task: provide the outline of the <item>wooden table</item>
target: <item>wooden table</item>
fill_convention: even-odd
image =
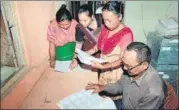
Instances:
[[[59,109],[59,108],[56,104],[58,101],[66,97],[71,94],[79,91],[84,88],[88,84],[86,83],[92,82],[97,83],[97,73],[93,72],[82,73],[80,72],[65,73],[55,72],[51,69],[49,68],[43,75],[34,87],[31,92],[28,96],[24,101],[20,108],[23,109]]]

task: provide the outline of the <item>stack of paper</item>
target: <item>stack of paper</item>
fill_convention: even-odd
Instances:
[[[92,64],[91,61],[95,61],[100,63],[104,63],[106,61],[104,59],[96,58],[79,49],[76,49],[77,56],[81,62],[85,64],[90,65]]]
[[[116,109],[114,102],[113,103],[112,99],[108,98],[103,98],[101,97],[97,94],[92,94],[92,91],[87,91],[83,89],[83,90],[79,91],[81,92],[75,93],[58,102],[57,104],[60,108],[61,109]]]
[[[175,18],[170,17],[172,18],[158,20],[158,23],[156,27],[156,31],[157,31],[159,36],[165,36],[178,35],[178,23],[175,19]]]

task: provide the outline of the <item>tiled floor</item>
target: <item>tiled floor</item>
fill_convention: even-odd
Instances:
[[[53,72],[53,70],[52,69],[48,69],[43,75],[26,98],[20,108],[21,109],[58,109],[58,107],[56,104],[58,101],[75,92],[77,92],[79,91],[86,86],[88,82],[97,82],[97,73],[87,72],[89,73],[81,73],[77,72],[71,73],[65,73]]]

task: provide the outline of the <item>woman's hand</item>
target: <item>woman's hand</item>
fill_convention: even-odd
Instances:
[[[70,66],[70,68],[71,70],[77,67],[78,65],[77,59],[74,58],[71,63]]]
[[[88,84],[85,89],[88,90],[94,89],[92,90],[94,90],[93,93],[98,93],[104,90],[104,85],[95,84],[91,83],[88,83]]]
[[[55,67],[55,48],[56,46],[52,43],[49,41],[49,52],[50,60],[49,58],[50,62],[50,67],[53,68]]]
[[[95,45],[95,46],[87,51],[85,52],[88,53],[90,55],[91,55],[99,51],[97,47],[97,45]]]
[[[105,68],[104,67],[102,64],[95,61],[91,61],[92,63],[92,65],[91,66],[95,68],[101,69]]]
[[[50,67],[53,68],[55,67],[55,61],[54,60],[50,60]]]

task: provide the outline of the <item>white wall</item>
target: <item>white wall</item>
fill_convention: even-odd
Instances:
[[[51,19],[53,19],[56,12],[55,11],[55,2],[53,1],[13,1],[15,8],[16,16],[19,28],[20,33],[19,38],[21,42],[23,50],[23,54],[25,55],[25,58],[28,66],[33,67],[40,64],[46,59],[48,59],[48,49],[47,32],[47,28],[49,24]]]
[[[126,1],[125,12],[124,22],[127,26],[131,27],[132,30],[134,34],[134,37],[135,41],[140,41],[146,43],[147,43],[146,37],[143,31],[143,28],[147,36],[147,33],[155,30],[155,27],[158,21],[158,19],[163,19],[171,17],[177,17],[178,19],[178,1]],[[143,26],[142,24],[143,21]]]
[[[68,9],[68,4],[67,6],[68,2],[69,1],[57,1],[55,2],[56,8],[56,13],[64,3],[65,5],[66,3],[67,7]]]

